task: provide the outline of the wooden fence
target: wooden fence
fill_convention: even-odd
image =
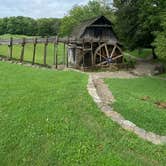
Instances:
[[[47,66],[47,47],[49,43],[53,44],[54,51],[53,56],[53,66],[54,64],[57,69],[58,67],[58,45],[59,43],[63,43],[64,44],[63,51],[63,64],[67,66],[65,67],[68,67],[68,50],[66,50],[66,48],[69,42],[69,38],[60,38],[56,37],[44,38],[40,38],[34,37],[36,38],[31,38],[13,39],[12,37],[9,39],[0,39],[0,46],[3,45],[7,45],[8,47],[9,52],[7,56],[5,57],[11,60],[16,58],[13,58],[13,46],[16,45],[20,45],[21,47],[20,57],[16,60],[19,60],[21,63],[24,62],[24,52],[26,44],[33,44],[32,57],[32,61],[30,61],[32,64],[33,66],[36,62],[35,63],[36,53],[37,44],[43,44],[44,46],[43,61],[42,65]],[[70,39],[70,43],[71,42],[76,40]]]

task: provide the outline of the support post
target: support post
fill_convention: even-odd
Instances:
[[[58,41],[58,37],[56,36],[54,43],[54,54],[53,65],[55,65],[57,69],[57,67],[56,63],[57,61],[57,53]]]
[[[84,40],[83,38],[83,47],[82,52],[83,64],[83,69],[85,65],[84,52],[84,47],[85,47],[84,43],[85,45]]]
[[[65,57],[66,47],[66,43],[64,41],[64,45],[63,56],[63,65],[65,65]]]
[[[37,42],[37,38],[34,38],[34,42],[33,43],[34,45],[33,50],[33,54],[32,65],[34,65],[35,61],[36,49]]]
[[[21,46],[22,46],[20,58],[20,62],[22,63],[24,59],[24,54],[25,42],[25,38],[23,38],[22,41]]]
[[[45,67],[47,64],[46,60],[47,54],[47,50],[48,42],[48,38],[47,36],[44,46],[44,63]]]
[[[68,53],[69,55],[68,48],[69,42],[70,40],[68,36],[67,46],[66,57],[66,66],[68,69],[68,55],[69,57]]]
[[[94,66],[94,62],[93,51],[93,41],[92,39],[90,43],[91,45],[91,55],[92,67]]]
[[[12,58],[13,48],[13,38],[11,36],[10,41],[8,46],[9,50],[9,60],[13,59]]]

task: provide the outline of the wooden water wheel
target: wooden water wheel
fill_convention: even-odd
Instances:
[[[112,63],[118,62],[119,60],[119,62],[122,61],[122,57],[123,57],[121,48],[117,45],[110,44],[104,43],[100,44],[99,45],[96,49],[94,53],[94,61],[95,65],[99,66],[108,65]]]

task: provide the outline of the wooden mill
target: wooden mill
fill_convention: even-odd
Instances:
[[[106,18],[107,17],[101,16],[94,19],[89,20],[82,23],[79,26],[75,27],[70,37],[70,39],[72,38],[73,40],[69,40],[68,49],[68,60],[70,65],[72,66],[79,67],[84,66],[82,67],[103,66],[109,66],[110,64],[121,63],[122,63],[123,59],[123,56],[120,43],[119,43],[115,33],[113,30],[111,21]]]

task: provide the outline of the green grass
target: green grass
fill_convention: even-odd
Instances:
[[[158,77],[161,77],[166,79],[166,73],[162,74],[156,76]]]
[[[107,79],[106,82],[113,93],[115,97],[116,101],[113,105],[114,109],[118,112],[122,114],[125,118],[133,122],[138,125],[138,126],[147,130],[150,131],[154,132],[161,135],[166,135],[166,109],[157,108],[159,107],[154,103],[158,101],[166,102],[166,81],[148,77],[144,77],[146,78],[124,79]],[[146,100],[142,100],[143,98],[147,98]]]
[[[127,51],[125,52],[133,56],[141,58],[146,58],[151,55],[152,55],[152,50],[151,49],[143,48],[139,51],[138,49],[131,51]]]
[[[13,64],[9,64],[4,62],[0,62],[0,128],[0,162],[2,166],[9,165],[34,165],[38,166],[53,165],[85,165],[132,166],[144,166],[165,165],[166,161],[166,146],[158,146],[147,142],[139,138],[135,135],[124,130],[108,118],[99,110],[86,90],[88,76],[86,75],[75,72],[54,71],[46,69],[37,69],[25,67]]]
[[[43,64],[44,58],[44,44],[37,44],[36,55],[35,63]],[[28,61],[32,62],[33,48],[33,44],[26,44],[25,47],[24,61]],[[49,65],[53,65],[54,59],[54,51],[53,44],[48,44],[47,49],[47,64]],[[58,46],[58,64],[62,64],[64,60],[64,46],[61,42]],[[14,45],[13,50],[13,58],[20,59],[21,51],[21,45]],[[7,56],[8,56],[8,46],[4,45],[0,45],[0,55]],[[19,35],[12,35],[6,34],[8,35],[4,35],[0,36],[0,38],[7,39],[11,38],[9,37],[12,36],[14,38],[20,38],[25,37],[27,38],[29,36]]]

